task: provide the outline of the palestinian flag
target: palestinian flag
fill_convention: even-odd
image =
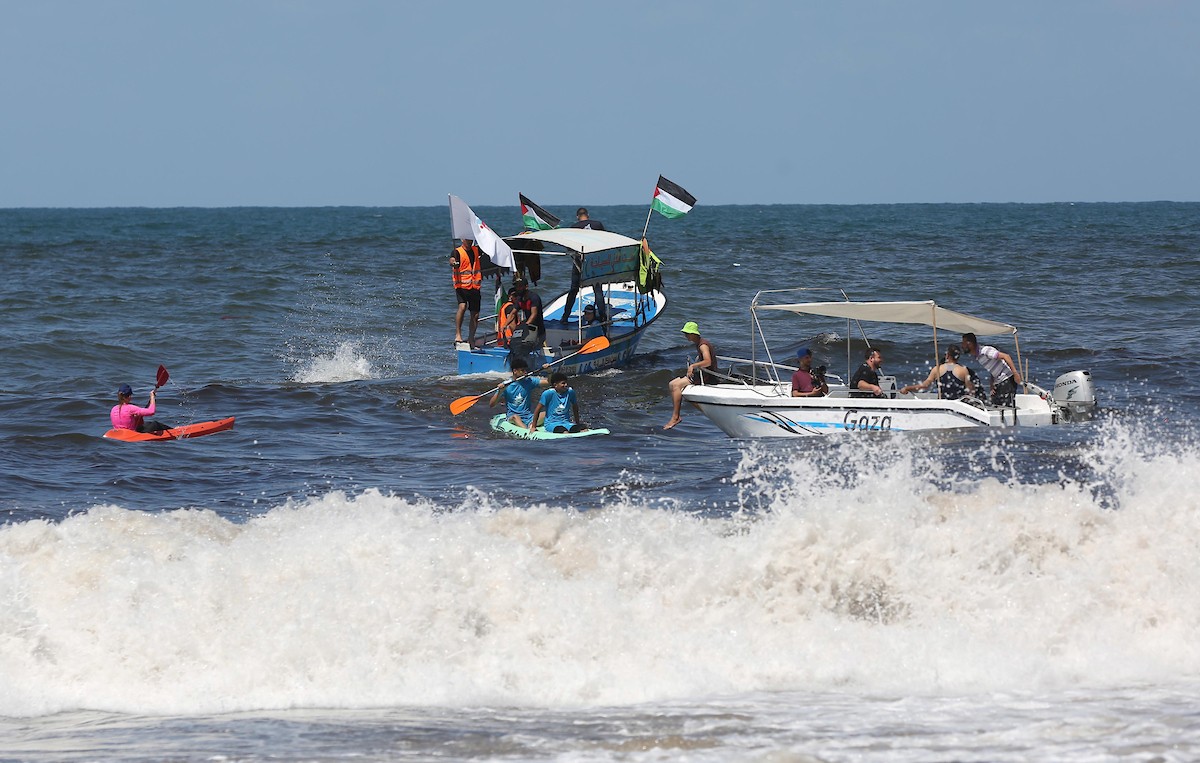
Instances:
[[[651,208],[668,218],[678,218],[688,213],[696,203],[696,198],[680,186],[668,180],[660,175],[654,194]]]
[[[523,195],[519,194],[523,222],[527,229],[534,230],[547,230],[557,228],[562,220],[535,204]]]

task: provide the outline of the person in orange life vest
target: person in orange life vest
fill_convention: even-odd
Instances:
[[[462,342],[462,324],[465,312],[469,310],[471,314],[469,325],[468,343],[473,347],[478,323],[481,301],[482,271],[481,266],[482,253],[470,238],[464,238],[450,257],[450,263],[452,267],[452,278],[458,303],[456,317],[456,343]]]
[[[501,347],[508,347],[516,326],[520,323],[520,318],[516,295],[516,288],[510,288],[507,293],[507,299],[501,304],[497,319],[497,344]]]

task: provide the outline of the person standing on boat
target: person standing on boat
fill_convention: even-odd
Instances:
[[[852,376],[850,384],[851,396],[856,397],[870,396],[877,397],[883,397],[878,370],[883,366],[883,358],[879,350],[869,349],[865,355],[865,361]]]
[[[156,411],[156,390],[151,391],[148,404],[145,408],[136,406],[131,403],[132,389],[129,384],[122,384],[118,390],[118,403],[110,410],[110,419],[113,429],[123,429],[146,433],[156,434],[168,428],[156,421],[146,421],[144,417],[154,415]]]
[[[567,325],[579,290],[582,273],[583,259],[582,255],[572,254],[573,264],[570,289],[567,294],[562,315],[560,321],[560,325]],[[600,221],[590,219],[588,211],[584,206],[577,209],[577,221],[572,224],[571,228],[605,231],[606,229]],[[602,321],[606,318],[605,304],[602,286],[598,284],[593,284],[594,302]]]
[[[1016,385],[1023,383],[1020,374],[1011,356],[991,346],[979,346],[975,333],[965,333],[962,337],[962,350],[983,368],[988,371],[992,378],[991,401],[993,405],[1004,407],[1013,407],[1015,403]]]
[[[668,384],[673,406],[672,418],[662,428],[667,431],[681,422],[681,409],[683,392],[685,388],[694,383],[715,383],[719,380],[714,374],[717,367],[717,355],[715,345],[702,337],[697,323],[689,320],[681,330],[687,339],[696,345],[698,355],[695,361],[688,365],[684,376],[672,380]]]
[[[538,389],[549,384],[547,379],[529,375],[527,361],[516,357],[511,364],[512,380],[501,383],[488,405],[493,408],[503,399],[506,404],[507,420],[514,425],[527,428],[533,419],[533,412],[529,400],[538,398]]]
[[[811,349],[804,347],[797,351],[799,369],[792,374],[791,397],[808,397],[823,396],[828,394],[828,386],[825,382],[823,376],[818,380],[811,370],[813,355]]]
[[[959,348],[951,344],[946,350],[943,363],[933,367],[928,376],[923,382],[905,386],[899,390],[900,394],[907,394],[914,391],[924,391],[937,381],[941,399],[956,400],[968,395],[975,395],[974,387],[967,368],[957,362],[960,356]]]
[[[462,342],[462,325],[465,312],[470,311],[468,344],[473,347],[478,323],[481,303],[482,269],[482,252],[470,238],[463,238],[459,247],[455,249],[450,258],[452,269],[452,279],[458,303],[456,317],[456,343]]]
[[[584,431],[588,429],[580,420],[579,408],[575,391],[568,386],[568,377],[564,372],[554,372],[550,378],[551,388],[543,392],[533,411],[532,419],[528,426],[529,431],[535,431],[539,417],[544,413],[544,428],[545,432],[564,433],[574,433]]]

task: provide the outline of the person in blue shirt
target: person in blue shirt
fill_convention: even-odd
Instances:
[[[489,406],[494,407],[503,399],[506,403],[507,420],[517,426],[528,427],[533,418],[533,411],[529,400],[537,398],[540,387],[546,386],[549,382],[544,378],[528,375],[528,362],[521,358],[513,358],[511,363],[512,379],[500,384],[490,401]]]
[[[548,432],[560,433],[584,431],[588,428],[580,422],[579,410],[575,391],[568,386],[568,378],[566,374],[556,371],[550,378],[551,389],[544,391],[533,412],[533,421],[528,425],[529,431],[535,431],[539,417],[544,413],[544,429]]]

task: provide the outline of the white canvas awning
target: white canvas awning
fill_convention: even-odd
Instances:
[[[516,250],[521,250],[521,241],[532,240],[560,246],[571,251],[585,254],[631,246],[640,247],[639,241],[617,233],[589,229],[559,228],[549,230],[529,231],[513,236],[507,237],[507,242]]]
[[[932,301],[898,302],[843,302],[819,302],[765,305],[759,305],[754,309],[788,311],[796,313],[878,322],[925,325],[944,330],[962,333],[972,332],[978,335],[1016,335],[1017,329],[1012,325],[981,318],[939,307]]]

